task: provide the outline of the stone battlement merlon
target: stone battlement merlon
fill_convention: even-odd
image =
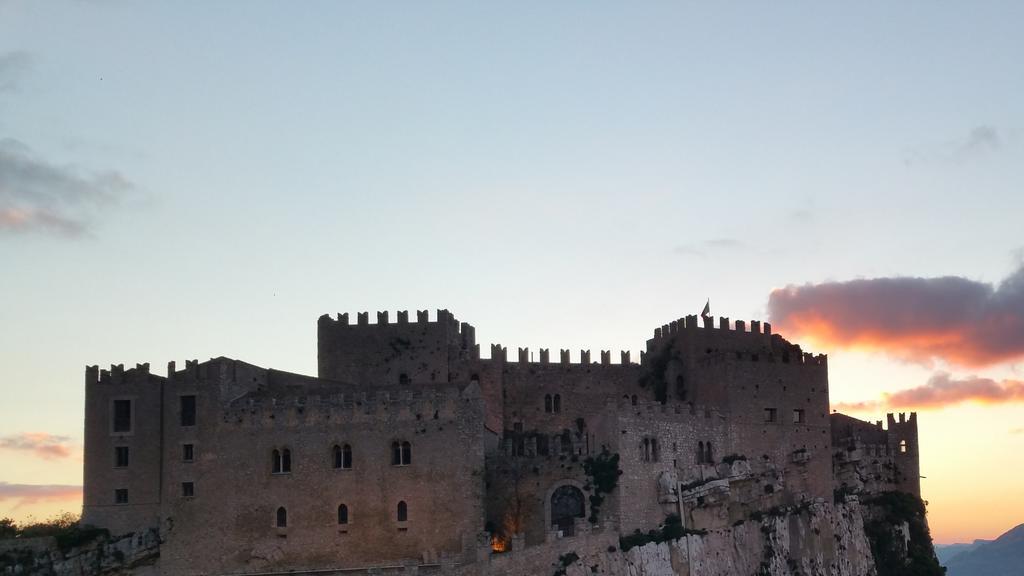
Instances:
[[[532,356],[529,348],[518,347],[516,357],[510,357],[506,347],[499,344],[491,344],[490,358],[485,358],[481,360],[499,360],[507,364],[559,365],[572,366],[638,366],[639,364],[631,361],[632,352],[627,350],[619,352],[618,362],[612,362],[613,355],[611,350],[600,350],[599,360],[595,361],[590,349],[581,349],[575,360],[570,349],[559,349],[559,357],[557,362],[551,362],[550,348],[540,348],[536,359]],[[644,356],[644,352],[640,352],[641,360]]]
[[[749,322],[749,331],[747,322],[740,320],[736,320],[733,328],[728,317],[719,317],[717,329],[714,325],[714,317],[699,317],[695,315],[689,315],[654,329],[654,339],[666,338],[683,330],[695,330],[700,328],[714,330],[772,336],[772,328],[770,323],[753,320]]]
[[[350,324],[350,313],[339,313],[333,318],[328,314],[321,315],[317,322],[322,325],[333,325],[338,327],[385,326],[392,326],[414,324],[449,325],[454,328],[457,333],[476,332],[470,324],[458,321],[453,314],[446,309],[436,309],[435,320],[430,320],[428,310],[417,310],[415,318],[411,320],[408,310],[398,310],[394,322],[390,321],[390,311],[376,311],[376,322],[370,323],[371,315],[367,312],[356,312],[356,324]]]
[[[124,368],[124,364],[112,364],[108,370],[101,370],[98,365],[86,366],[86,384],[123,384],[126,380],[126,375],[129,376],[139,375],[150,376],[150,363],[137,363],[135,367],[127,370]],[[158,378],[163,378],[154,374]]]

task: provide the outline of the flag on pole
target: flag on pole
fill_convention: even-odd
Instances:
[[[710,301],[709,298],[701,314],[702,319],[703,318],[709,318],[710,316]]]

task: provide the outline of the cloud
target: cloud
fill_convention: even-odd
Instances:
[[[82,485],[51,485],[13,484],[0,481],[0,502],[15,501],[14,510],[20,506],[44,502],[76,501],[82,499]]]
[[[54,435],[42,432],[24,433],[4,437],[0,437],[0,449],[30,452],[43,459],[56,459],[69,458],[76,452],[78,448],[69,437]]]
[[[731,238],[717,238],[694,244],[688,244],[678,245],[674,247],[673,252],[678,255],[691,255],[705,257],[711,252],[744,249],[746,246],[738,240]]]
[[[973,128],[968,136],[959,146],[959,152],[962,154],[974,154],[983,153],[999,149],[1001,144],[1001,140],[997,131],[994,127],[987,125],[982,125]]]
[[[987,378],[971,377],[955,379],[948,373],[941,372],[932,376],[924,385],[891,393],[883,394],[882,400],[851,403],[834,404],[832,408],[841,411],[864,412],[885,409],[936,409],[970,402],[986,404],[998,404],[1014,402],[1024,402],[1024,381],[1012,380],[1004,380],[1000,382]]]
[[[31,66],[31,56],[26,52],[18,51],[0,54],[0,93],[5,92],[13,92],[18,89],[21,76],[25,74]]]
[[[936,360],[967,367],[982,367],[1024,357],[1024,266],[995,286],[955,276],[932,278],[902,277],[880,278],[792,286],[771,291],[768,303],[768,317],[780,331],[832,348],[852,348],[883,352],[900,359],[927,365]]]
[[[998,151],[1003,147],[1003,140],[997,128],[988,124],[982,124],[972,127],[967,134],[927,148],[908,152],[903,162],[908,165],[922,164],[953,164],[964,163]]]
[[[116,203],[135,187],[119,173],[112,171],[87,173],[75,167],[56,165],[39,158],[25,144],[12,139],[0,139],[0,231],[9,233],[40,232],[72,237],[87,234],[92,216]]]

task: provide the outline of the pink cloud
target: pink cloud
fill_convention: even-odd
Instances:
[[[955,378],[947,373],[937,373],[930,378],[926,384],[912,388],[883,394],[881,400],[834,404],[832,408],[841,412],[867,412],[885,409],[936,409],[969,402],[985,404],[998,404],[1016,402],[1024,402],[1024,381],[1010,380],[996,381],[992,379],[975,377]]]
[[[0,449],[29,452],[40,458],[51,460],[71,457],[78,451],[78,447],[69,437],[54,435],[43,432],[29,432],[4,437],[0,437]]]
[[[15,509],[21,506],[34,504],[42,502],[57,502],[80,501],[82,497],[82,486],[76,485],[49,485],[15,484],[0,481],[0,502],[15,501]]]
[[[938,359],[959,366],[980,367],[1024,359],[1024,266],[996,285],[955,276],[927,278],[909,277],[889,277],[788,286],[771,292],[768,303],[769,316],[776,328],[797,338],[804,338],[827,347],[871,350],[888,354],[898,359],[927,365]]]

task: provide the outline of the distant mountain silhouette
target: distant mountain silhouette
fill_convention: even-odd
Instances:
[[[937,544],[933,545],[940,564],[945,565],[951,559],[957,555],[967,551],[972,550],[983,544],[992,542],[992,540],[975,539],[973,543],[957,543],[945,545]]]
[[[1024,524],[1020,524],[993,541],[979,543],[971,549],[964,550],[948,559],[944,564],[948,568],[947,576],[1024,576]]]

